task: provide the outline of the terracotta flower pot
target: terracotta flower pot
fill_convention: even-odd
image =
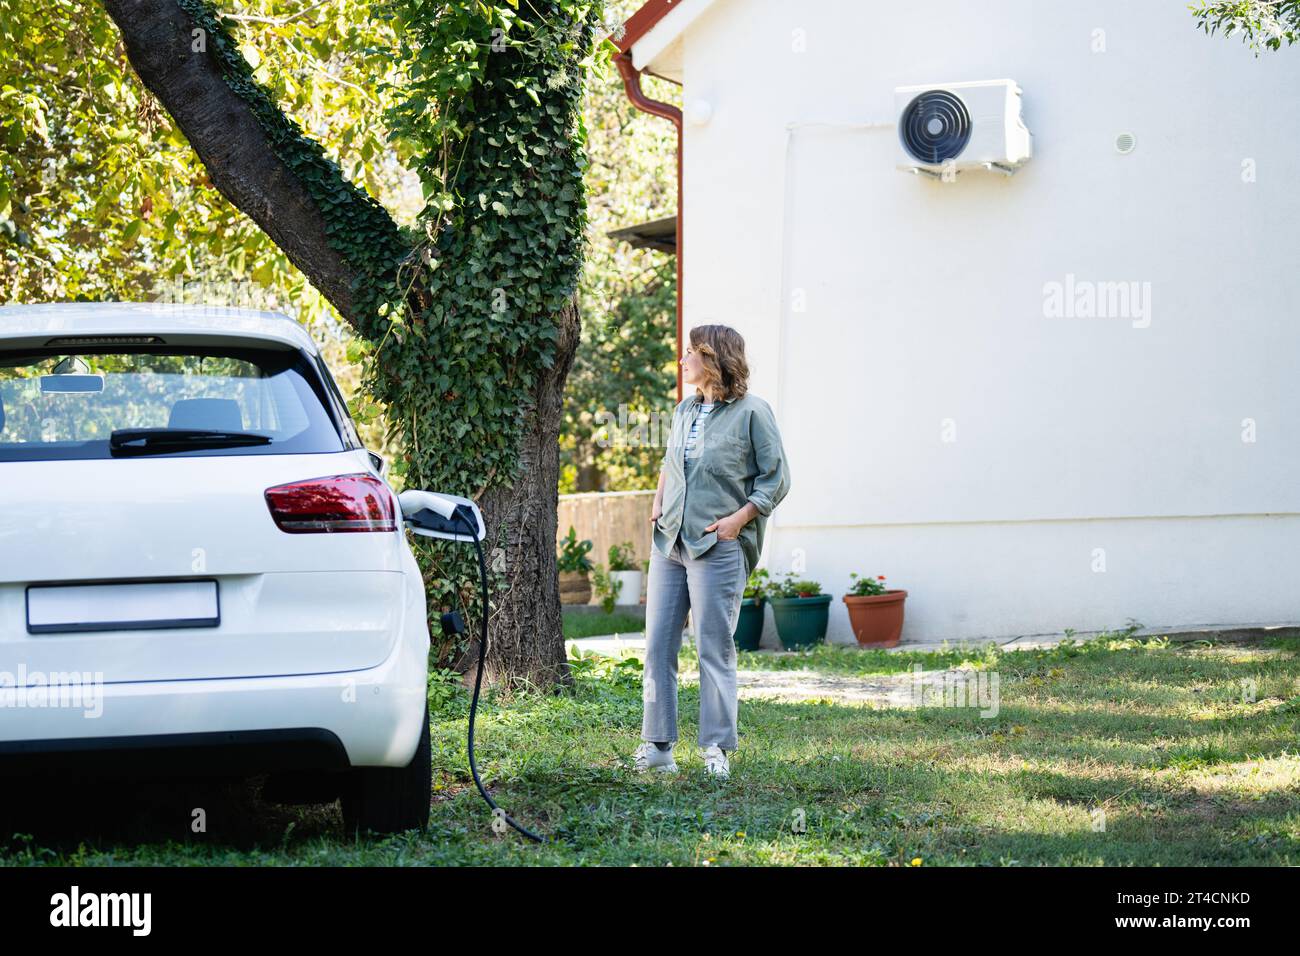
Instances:
[[[558,576],[560,596],[562,605],[581,605],[590,603],[592,591],[588,573],[584,572],[560,572]]]
[[[899,643],[904,617],[904,603],[908,593],[905,589],[887,590],[884,594],[871,596],[846,595],[842,598],[847,607],[852,630],[859,645],[865,647],[894,647]]]

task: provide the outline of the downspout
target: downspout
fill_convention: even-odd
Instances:
[[[629,50],[618,55],[615,60],[623,80],[626,93],[633,105],[644,112],[670,120],[675,125],[677,140],[676,160],[677,170],[677,202],[675,232],[676,260],[676,352],[678,359],[676,371],[677,399],[680,404],[684,396],[680,359],[682,355],[683,325],[682,298],[683,255],[682,150],[683,146],[682,129],[682,111],[675,106],[648,98],[641,89],[641,76],[632,63],[631,55]]]

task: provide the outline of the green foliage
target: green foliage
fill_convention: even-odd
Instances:
[[[584,333],[566,387],[561,438],[561,492],[654,489],[663,452],[662,441],[676,401],[675,388],[675,257],[659,251],[635,248],[608,235],[611,230],[675,213],[676,205],[675,133],[672,124],[639,111],[629,102],[617,71],[605,70],[590,79],[584,111],[590,161],[584,176],[588,194],[589,246],[580,287]],[[679,86],[647,76],[642,81],[649,96],[669,102],[680,101]],[[621,20],[641,4],[625,2],[610,10],[609,22]]]
[[[32,301],[141,298],[158,270],[184,269],[188,260],[204,258],[210,241],[241,243],[248,237],[228,213],[213,209],[218,196],[204,181],[200,165],[159,108],[119,67],[118,33],[100,5],[57,0],[36,4],[15,0],[0,0],[0,301]],[[262,247],[253,245],[246,257],[257,262]]]
[[[815,596],[820,595],[822,591],[820,583],[812,580],[795,578],[794,572],[787,572],[782,580],[774,583],[768,593],[771,598],[791,598]]]
[[[326,305],[271,240],[217,192],[184,137],[127,65],[117,30],[100,4],[58,0],[40,4],[0,0],[0,207],[0,299],[24,301],[179,299],[284,310],[306,323],[330,323]],[[339,160],[396,199],[397,161],[375,148],[383,142],[383,127],[365,114],[376,98],[347,76],[372,83],[386,75],[388,60],[374,49],[392,45],[391,30],[370,15],[368,0],[337,0],[304,16],[275,17],[276,0],[245,0],[239,15],[247,54],[259,64],[254,72],[280,107],[330,142]],[[258,45],[275,55],[257,56]]]
[[[575,650],[568,658],[575,685],[581,691],[599,693],[606,688],[640,692],[644,665],[640,658],[632,656],[617,658],[592,651]]]
[[[638,567],[634,554],[634,549],[631,541],[611,546],[608,553],[610,571],[636,571]]]
[[[368,338],[381,338],[400,314],[404,289],[398,287],[398,267],[409,246],[384,208],[364,190],[350,183],[318,142],[305,136],[254,76],[253,69],[225,25],[205,0],[176,0],[205,34],[208,51],[220,65],[226,84],[252,111],[278,158],[300,179],[325,219],[327,241],[355,270],[353,323]]]
[[[419,176],[426,204],[418,219],[418,238],[407,261],[413,285],[393,334],[379,338],[365,356],[367,392],[390,411],[395,441],[406,450],[393,471],[409,487],[435,487],[477,498],[490,489],[514,484],[519,474],[519,445],[536,406],[538,376],[554,365],[561,318],[574,296],[582,263],[585,208],[583,180],[585,134],[580,110],[585,72],[593,65],[600,4],[562,0],[458,4],[412,0],[393,0],[386,8],[400,39],[397,57],[405,78],[386,117],[395,144]],[[452,545],[436,541],[426,547],[432,604],[476,601],[473,576]],[[505,550],[510,530],[501,523],[490,531],[492,548]],[[505,584],[504,564],[495,586]]]
[[[654,489],[675,399],[675,265],[671,257],[649,251],[664,260],[647,268],[603,248],[595,249],[583,280],[584,335],[566,388],[561,446],[562,492]],[[593,235],[593,244],[613,242],[609,238]],[[624,225],[644,217],[644,212],[630,215]]]
[[[586,572],[592,569],[592,562],[585,556],[591,551],[593,544],[590,540],[584,539],[579,541],[576,536],[576,529],[571,525],[566,536],[561,542],[561,548],[557,558],[557,570],[561,572]]]
[[[763,568],[757,568],[751,573],[743,593],[743,597],[753,599],[760,602],[770,595],[772,584],[769,572]]]
[[[429,678],[427,694],[430,715],[435,719],[445,716],[458,716],[468,702],[469,696],[463,683],[463,676],[453,668],[432,666],[429,671]]]
[[[850,573],[852,583],[847,593],[852,596],[876,596],[886,593],[886,588],[884,584],[885,576],[872,577],[866,576],[861,577],[855,573]]]
[[[613,578],[603,565],[597,563],[592,570],[592,583],[599,599],[600,606],[606,614],[612,614],[624,582]]]
[[[1263,49],[1278,51],[1284,43],[1289,46],[1295,43],[1300,36],[1300,0],[1203,0],[1191,8],[1199,27],[1209,35],[1221,33],[1228,38],[1237,33],[1257,57]]]
[[[400,56],[409,78],[388,118],[395,139],[412,157],[426,196],[416,260],[424,265],[425,309],[412,318],[408,334],[379,342],[370,357],[368,382],[379,401],[405,412],[394,422],[403,433],[410,458],[397,468],[412,486],[443,487],[478,496],[486,487],[511,484],[518,474],[517,448],[540,371],[553,365],[560,313],[570,303],[581,265],[584,212],[581,100],[583,71],[590,65],[598,7],[590,3],[446,4],[398,0],[389,7],[401,30]]]

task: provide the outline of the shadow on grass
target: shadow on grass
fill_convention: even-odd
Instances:
[[[1261,656],[1226,648],[1137,645],[998,658],[1002,697],[997,718],[983,719],[976,708],[873,709],[869,707],[747,699],[741,703],[741,740],[727,785],[706,778],[694,750],[699,687],[680,689],[679,775],[636,775],[629,766],[641,725],[640,679],[630,667],[587,668],[571,695],[520,694],[484,705],[477,744],[485,781],[513,816],[548,833],[556,842],[540,848],[495,835],[465,767],[463,701],[452,701],[433,721],[434,792],[430,832],[384,843],[359,844],[343,836],[336,807],[286,808],[261,803],[254,784],[217,781],[78,782],[26,800],[33,816],[19,820],[21,832],[32,834],[0,862],[74,861],[97,850],[129,862],[357,863],[404,861],[429,863],[786,864],[998,863],[1107,864],[1300,863],[1300,790],[1295,783],[1298,712],[1285,693],[1300,672],[1292,646]],[[1244,671],[1256,677],[1265,696],[1245,702],[1236,686]],[[207,833],[191,832],[196,807],[206,810]],[[1097,809],[1105,811],[1104,830],[1095,831]]]
[[[336,804],[301,809],[266,803],[260,799],[261,778],[144,776],[132,777],[59,775],[8,782],[5,804],[0,816],[0,847],[39,863],[42,849],[61,856],[76,856],[79,849],[132,845],[215,847],[246,851],[283,843],[287,835],[296,840],[315,835],[341,836],[342,824]]]

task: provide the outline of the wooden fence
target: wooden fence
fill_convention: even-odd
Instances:
[[[579,540],[590,539],[594,545],[588,556],[591,561],[608,567],[608,551],[612,545],[630,542],[639,569],[643,569],[642,563],[650,558],[652,543],[652,529],[649,521],[655,491],[634,491],[630,492],[600,492],[559,495],[557,541],[566,536],[570,526],[574,527]]]

